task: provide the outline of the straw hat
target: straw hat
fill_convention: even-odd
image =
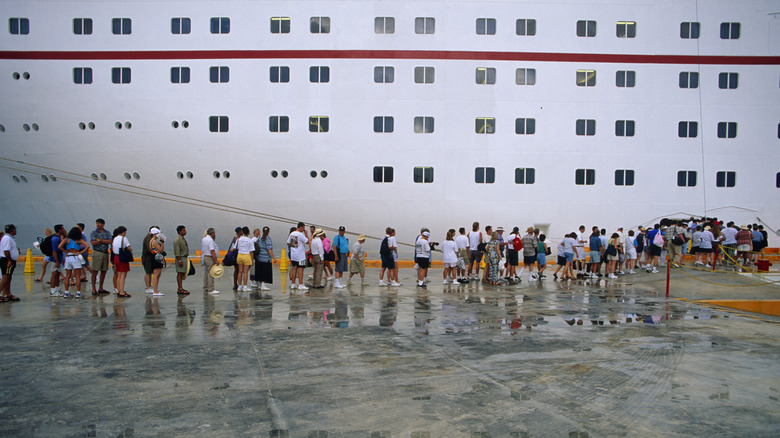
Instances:
[[[191,260],[187,259],[187,268],[184,273],[183,278],[184,279],[186,279],[188,275],[194,275],[195,271],[194,265],[192,264]]]
[[[362,240],[366,240],[366,236],[361,234],[361,235],[358,236],[358,240],[360,241]]]
[[[217,279],[221,277],[224,273],[224,269],[223,265],[219,264],[216,264],[211,267],[209,273],[213,278]]]

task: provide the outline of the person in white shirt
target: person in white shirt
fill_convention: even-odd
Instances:
[[[236,246],[238,251],[237,260],[237,266],[239,270],[238,281],[239,283],[237,291],[249,291],[253,290],[248,285],[248,279],[251,266],[253,266],[254,252],[254,243],[249,236],[250,230],[246,225],[241,230],[243,235],[237,239]]]
[[[472,231],[468,233],[470,255],[467,273],[469,279],[478,279],[479,277],[480,263],[482,259],[482,252],[478,249],[483,240],[482,234],[479,230],[479,222],[474,222],[472,226]],[[476,263],[476,268],[474,276],[472,276],[472,268]]]
[[[452,274],[452,284],[460,284],[458,280],[454,278],[457,276],[456,272],[458,259],[457,250],[457,245],[454,239],[455,231],[454,229],[449,229],[445,239],[442,243],[441,249],[444,268],[443,275],[443,284],[448,284],[449,275]]]
[[[576,268],[578,274],[585,274],[584,267],[586,258],[584,248],[585,244],[587,243],[585,234],[585,229],[586,229],[584,225],[580,225],[577,232],[575,232],[576,236],[576,243],[574,247],[574,251],[575,261],[577,265]]]
[[[123,248],[132,251],[132,249],[126,236],[127,228],[123,226],[119,226],[115,231],[115,236],[112,243],[112,249],[114,254],[115,262],[114,264],[116,273],[116,289],[117,297],[122,298],[130,298],[130,294],[127,294],[124,288],[127,274],[130,271],[129,262],[121,261],[120,258],[120,252]],[[55,231],[57,228],[55,225]]]
[[[392,229],[388,240],[388,244],[393,257],[393,267],[389,274],[390,286],[394,287],[398,287],[403,284],[399,281],[398,258],[398,250],[397,246],[396,233],[395,229]]]
[[[462,226],[459,230],[459,235],[454,239],[458,256],[457,269],[457,278],[460,283],[467,283],[468,281],[466,277],[466,269],[469,259],[469,241],[464,228]]]
[[[325,235],[322,229],[316,229],[311,240],[311,256],[312,254],[311,262],[314,269],[314,273],[312,283],[312,287],[316,289],[323,288],[322,281],[322,277],[324,265],[324,256],[325,256],[323,243],[322,239],[326,236]]]
[[[430,260],[430,247],[428,240],[430,234],[428,231],[424,231],[421,236],[419,236],[415,244],[415,261],[418,265],[417,282],[417,287],[426,288],[425,280],[429,266]]]
[[[215,241],[215,228],[208,228],[204,234],[202,241],[202,256],[201,261],[204,268],[203,287],[204,292],[212,294],[219,294],[219,291],[215,290],[214,283],[214,279],[210,274],[211,267],[219,263],[218,255],[219,251],[218,247]]]
[[[303,284],[304,272],[306,265],[306,249],[305,245],[310,242],[305,230],[305,224],[299,221],[297,228],[289,236],[287,242],[290,249],[290,255],[292,267],[292,276],[291,289],[307,290],[308,288]]]
[[[0,240],[0,268],[2,271],[2,279],[0,279],[0,302],[21,301],[18,297],[12,295],[10,291],[12,276],[17,264],[19,253],[14,237],[17,233],[16,227],[12,224],[5,225],[5,233]]]

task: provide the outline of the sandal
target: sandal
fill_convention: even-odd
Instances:
[[[93,296],[97,296],[98,294],[98,292],[97,291],[93,291],[92,294]]]
[[[182,295],[189,295],[190,293],[190,292],[184,289],[182,289],[177,291],[177,294]]]
[[[9,301],[12,301],[17,302],[21,301],[20,298],[17,297],[13,295],[9,295],[11,296],[7,297]]]
[[[98,294],[110,294],[110,292],[106,290],[102,289],[100,289],[99,291],[98,289]]]
[[[0,303],[5,303],[10,301],[10,297],[6,296],[0,296]]]
[[[126,293],[122,294],[121,293],[117,293],[117,297],[124,298],[130,298],[131,296],[131,295]]]

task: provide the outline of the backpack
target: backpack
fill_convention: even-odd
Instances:
[[[518,252],[523,249],[523,243],[522,239],[518,236],[516,235],[512,242],[513,250],[517,252]]]
[[[660,231],[658,231],[655,235],[653,240],[653,244],[660,247],[663,247],[664,243],[663,237]]]
[[[380,247],[380,256],[390,256],[391,252],[388,243],[388,239],[386,236],[382,241]]]
[[[52,257],[53,252],[52,243],[52,239],[53,235],[47,237],[41,242],[40,247],[41,252],[46,256],[51,257]]]
[[[671,242],[675,245],[681,245],[686,244],[687,240],[684,235],[685,234],[680,233],[676,235],[675,235]]]

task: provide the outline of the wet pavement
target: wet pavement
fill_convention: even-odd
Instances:
[[[228,275],[217,281],[218,295],[202,294],[200,274],[184,282],[192,295],[176,296],[174,270],[163,271],[160,288],[167,295],[155,299],[144,294],[140,265],[128,277],[129,300],[112,295],[79,299],[49,298],[48,288],[17,273],[12,289],[22,302],[0,304],[0,436],[39,437],[255,436],[260,437],[423,437],[778,436],[780,423],[780,318],[723,309],[700,300],[776,299],[780,289],[749,277],[688,270],[672,274],[671,298],[665,298],[665,275],[641,273],[606,282],[523,282],[518,286],[441,285],[441,269],[432,269],[428,289],[415,288],[412,269],[401,270],[402,288],[377,287],[378,269],[367,269],[371,285],[292,292],[274,271],[276,283],[269,292],[233,293]]]

